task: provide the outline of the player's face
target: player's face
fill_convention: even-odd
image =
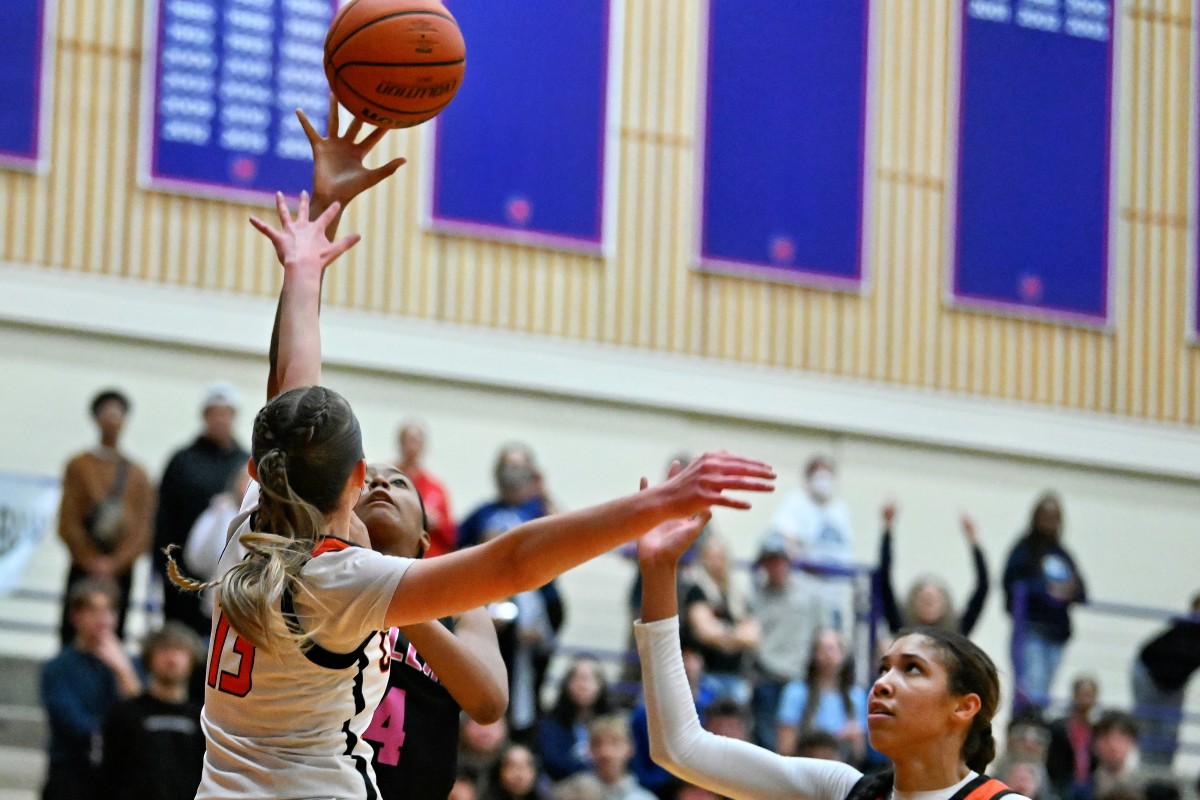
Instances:
[[[898,638],[880,658],[878,676],[872,687],[868,702],[868,727],[872,746],[894,760],[903,759],[907,753],[918,752],[934,747],[958,746],[949,744],[946,739],[955,736],[955,713],[963,699],[948,693],[948,676],[939,650],[923,635],[914,634]]]
[[[389,464],[378,463],[368,465],[366,486],[354,510],[367,529],[373,549],[386,554],[409,557],[421,557],[428,546],[428,535],[423,529],[421,506],[417,492],[410,479],[403,472]]]

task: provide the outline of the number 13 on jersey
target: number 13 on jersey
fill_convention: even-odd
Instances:
[[[255,658],[255,646],[235,633],[229,650],[236,659],[236,667],[234,671],[220,669],[222,657],[225,652],[231,625],[222,612],[219,617],[211,648],[207,673],[207,685],[219,691],[244,698],[252,688],[252,671]]]

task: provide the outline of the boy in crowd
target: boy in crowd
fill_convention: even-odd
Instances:
[[[639,784],[628,768],[633,752],[633,743],[628,721],[624,715],[615,714],[597,717],[588,725],[589,749],[594,768],[563,781],[555,791],[556,796],[571,797],[595,797],[601,800],[655,800],[655,796]]]
[[[93,761],[93,749],[106,715],[124,698],[134,697],[142,690],[140,680],[116,633],[117,609],[121,603],[117,584],[109,578],[88,577],[78,581],[71,588],[67,598],[67,613],[74,632],[73,640],[58,655],[43,665],[40,688],[41,700],[47,712],[50,731],[48,776],[43,792],[43,800],[87,800],[98,797],[97,773]]]
[[[101,796],[107,800],[137,796],[149,800],[192,800],[200,783],[205,746],[204,737],[200,727],[200,704],[188,697],[189,679],[203,651],[200,639],[189,627],[177,622],[168,622],[144,641],[142,660],[149,682],[145,692],[122,702],[111,712],[104,724],[100,772]]]

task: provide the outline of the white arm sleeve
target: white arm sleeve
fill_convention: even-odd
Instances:
[[[678,617],[645,624],[635,623],[635,633],[642,665],[645,700],[648,714],[651,757],[655,762],[682,779],[734,800],[843,800],[862,775],[857,769],[839,762],[781,756],[749,743],[715,735],[701,728],[684,670],[680,646]]]

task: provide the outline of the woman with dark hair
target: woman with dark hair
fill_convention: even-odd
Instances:
[[[1044,709],[1050,702],[1050,690],[1072,631],[1069,610],[1071,605],[1088,601],[1083,578],[1072,556],[1062,545],[1063,515],[1061,499],[1053,492],[1046,492],[1034,505],[1028,530],[1016,543],[1007,560],[1003,576],[1006,606],[1013,622],[1012,655],[1016,687],[1014,702],[1015,711],[1032,705]]]
[[[825,629],[815,638],[805,681],[791,681],[784,690],[778,709],[777,751],[784,755],[795,755],[797,739],[811,731],[822,731],[838,738],[840,757],[850,763],[859,763],[865,754],[866,694],[864,689],[854,684],[854,664],[845,649],[840,633],[833,629]]]
[[[284,271],[268,394],[276,394],[255,418],[249,472],[253,481],[229,534],[241,547],[225,547],[214,582],[201,583],[185,578],[171,561],[170,578],[190,591],[217,588],[202,721],[207,741],[204,776],[196,798],[378,797],[370,763],[372,748],[362,740],[386,686],[391,654],[385,631],[457,614],[542,585],[555,576],[676,516],[706,512],[712,504],[744,508],[748,504],[725,495],[727,489],[768,490],[774,475],[766,465],[725,454],[706,455],[654,489],[597,506],[533,521],[478,547],[424,561],[370,551],[363,524],[354,513],[368,475],[358,422],[345,398],[321,385],[319,302],[323,270],[358,240],[353,236],[331,242],[326,235],[340,211],[339,194],[326,191],[320,196],[334,199],[315,220],[310,220],[308,195],[303,193],[294,219],[280,194],[277,201],[281,230],[253,221],[273,243]],[[314,187],[325,177],[349,197],[390,174],[398,164],[363,173],[360,160],[384,134],[380,129],[355,144],[362,123],[352,123],[344,138],[321,139],[300,116],[314,148],[350,145],[340,160],[320,159],[333,176],[314,174]]]
[[[587,726],[590,721],[611,711],[607,682],[598,661],[589,654],[576,656],[560,683],[557,700],[552,711],[539,722],[537,734],[539,748],[547,775],[554,781],[558,781],[589,768],[591,764]]]
[[[511,742],[502,747],[499,759],[486,777],[486,783],[479,800],[550,800],[551,796],[547,783],[539,768],[537,758],[529,748],[522,744]]]
[[[975,579],[975,587],[964,611],[959,615],[955,608],[945,581],[934,575],[923,575],[912,584],[902,609],[897,602],[892,580],[892,549],[894,525],[897,509],[895,503],[887,503],[882,510],[884,527],[880,542],[878,584],[884,617],[892,634],[907,626],[915,625],[947,628],[969,636],[980,616],[990,588],[986,562],[980,545],[974,520],[964,514],[961,519],[963,533],[971,550]]]
[[[817,800],[991,800],[1011,790],[981,774],[996,754],[991,724],[999,702],[999,683],[995,667],[985,653],[960,634],[936,628],[918,628],[902,632],[880,659],[878,676],[871,689],[868,706],[870,745],[891,759],[895,769],[866,777],[845,763],[777,755],[752,744],[714,736],[700,726],[684,676],[679,648],[675,571],[678,557],[698,533],[704,516],[665,523],[639,540],[639,559],[645,587],[641,621],[636,628],[648,708],[652,754],[656,761],[684,780],[730,798],[768,800],[795,797]]]

